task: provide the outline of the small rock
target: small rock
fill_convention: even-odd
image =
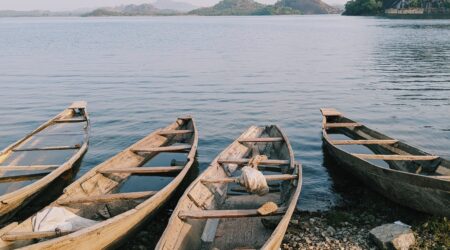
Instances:
[[[336,233],[336,230],[331,226],[329,226],[326,231],[332,236]]]
[[[305,240],[307,244],[311,244],[313,242],[307,237],[305,237]]]
[[[309,220],[310,224],[314,224],[315,220],[314,218],[310,218]]]
[[[413,233],[411,229],[407,225],[391,224],[385,224],[375,228],[370,231],[370,236],[378,246],[382,249],[395,249],[406,250],[415,244],[415,238]]]

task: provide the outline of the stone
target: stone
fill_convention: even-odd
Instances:
[[[329,226],[326,231],[332,236],[336,233],[336,230],[331,226]]]
[[[415,244],[415,238],[413,232],[408,225],[392,224],[385,224],[374,228],[370,232],[370,236],[373,241],[377,244],[379,248],[384,249],[390,249],[407,250]]]

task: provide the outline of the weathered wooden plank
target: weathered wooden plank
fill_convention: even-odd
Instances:
[[[73,198],[69,198],[55,201],[60,205],[63,205],[94,202],[97,203],[104,203],[118,200],[122,200],[139,199],[148,198],[156,194],[159,191],[145,191],[141,192],[121,193],[120,193],[92,196]]]
[[[333,108],[321,108],[320,110],[323,116],[342,116],[342,113]]]
[[[437,179],[450,180],[450,176],[446,175],[448,176],[443,175],[441,176],[429,176]]]
[[[100,173],[105,174],[122,173],[143,174],[165,173],[173,172],[177,172],[181,171],[184,167],[176,166],[172,166],[168,167],[143,167],[123,168],[118,168],[103,170],[99,170]]]
[[[279,142],[285,140],[281,137],[261,137],[257,138],[245,138],[238,140],[238,141],[242,143],[245,142],[256,142],[254,143],[263,142]]]
[[[52,231],[47,231],[45,232],[10,232],[2,236],[1,239],[5,241],[6,241],[29,240],[34,239],[48,238],[57,236],[61,236],[69,234],[75,231],[60,232]]]
[[[224,218],[231,218],[254,217],[258,217],[267,216],[280,215],[286,213],[286,207],[282,207],[273,213],[266,215],[262,215],[258,213],[257,209],[230,210],[211,210],[189,211],[179,211],[178,217],[183,220],[188,219],[201,219]]]
[[[387,160],[391,160],[396,161],[394,160],[403,161],[427,161],[434,160],[440,157],[436,156],[430,155],[386,155],[366,154],[351,154],[354,156],[363,159]]]
[[[133,148],[132,151],[138,153],[143,153],[162,152],[177,152],[189,150],[192,147],[189,145],[178,145],[176,146],[167,146],[163,147],[145,148],[140,149],[138,148]]]
[[[52,122],[59,123],[73,123],[86,122],[87,120],[83,118],[84,119],[61,119],[55,120]]]
[[[223,164],[237,164],[241,165],[246,164],[250,161],[249,160],[248,158],[242,158],[240,159],[220,159],[219,158],[218,163]],[[288,160],[274,160],[270,159],[268,160],[264,160],[259,162],[260,165],[283,165],[288,164],[291,162]]]
[[[398,140],[331,140],[331,143],[335,145],[387,145],[394,144],[398,142]]]
[[[239,183],[239,178],[237,177],[228,177],[230,178],[226,178],[208,179],[204,179],[200,181],[203,183]],[[292,180],[297,178],[297,175],[284,174],[282,175],[265,175],[266,181],[271,181],[288,180]]]
[[[165,130],[167,131],[162,131],[157,134],[162,135],[172,135],[185,134],[189,134],[195,132],[192,130]]]
[[[40,151],[57,150],[63,150],[78,149],[82,146],[80,145],[74,145],[72,146],[60,146],[44,147],[26,148],[22,148],[14,149],[12,150],[16,152],[25,151]]]
[[[28,165],[30,166],[25,165],[23,166],[0,166],[0,171],[36,171],[53,170],[59,167],[59,165]]]
[[[16,227],[17,227],[19,223],[17,222],[13,222],[4,227],[0,229],[0,236],[2,236],[12,230]]]
[[[212,249],[212,245],[214,241],[216,234],[217,228],[219,224],[219,219],[208,219],[205,225],[201,238],[201,246],[200,248],[201,250]]]
[[[16,182],[30,180],[37,179],[41,178],[46,175],[50,173],[48,172],[43,173],[29,174],[23,175],[5,176],[0,177],[0,183],[11,182]]]
[[[357,127],[362,126],[361,124],[357,123],[326,123],[324,124],[325,128],[338,128],[353,127]]]

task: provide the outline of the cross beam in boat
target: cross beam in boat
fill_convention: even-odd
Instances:
[[[195,132],[192,130],[165,130],[167,131],[162,131],[157,134],[162,135],[172,135],[185,134],[189,134]]]
[[[427,155],[386,155],[366,154],[351,154],[354,156],[363,159],[383,160],[404,161],[427,161],[434,160],[439,158],[439,156]]]
[[[321,108],[320,110],[324,117],[325,116],[342,116],[342,113],[333,108]]]
[[[263,142],[278,142],[283,141],[285,140],[281,137],[260,137],[258,138],[247,138],[239,139],[239,142],[243,143],[244,142],[256,142],[254,143]]]
[[[2,240],[7,241],[27,240],[36,239],[48,238],[57,236],[61,236],[69,234],[75,231],[58,232],[54,231],[44,231],[42,232],[11,232],[4,234],[1,238]]]
[[[30,166],[25,165],[23,166],[0,166],[0,171],[36,171],[53,170],[58,168],[60,166],[58,165],[28,165]]]
[[[332,140],[331,143],[335,145],[389,145],[397,143],[398,141],[399,140],[391,140]]]
[[[103,170],[99,170],[100,173],[105,174],[123,173],[140,174],[152,174],[163,173],[178,172],[180,171],[184,168],[180,166],[172,166],[168,167],[143,167],[123,168],[118,168]]]
[[[188,219],[200,219],[223,218],[231,218],[254,217],[258,217],[267,216],[280,215],[286,213],[287,207],[281,207],[274,212],[267,215],[262,215],[258,213],[257,209],[232,210],[211,210],[189,211],[179,211],[178,217],[183,220]]]
[[[36,151],[53,150],[63,150],[78,149],[82,146],[79,145],[75,145],[71,146],[61,146],[43,147],[25,148],[23,148],[13,149],[14,152],[27,151]]]
[[[230,177],[226,178],[208,179],[204,179],[200,181],[203,183],[239,183],[239,178],[237,177]],[[289,180],[293,180],[298,178],[298,176],[297,175],[283,174],[281,175],[265,175],[266,181],[270,181]]]
[[[362,126],[361,124],[357,123],[328,123],[324,124],[325,128],[344,128],[357,127]]]
[[[171,146],[148,148],[141,148],[143,149],[136,148],[132,149],[133,152],[138,153],[144,153],[163,152],[182,152],[191,149],[191,145],[179,145],[175,146]]]
[[[119,200],[126,200],[139,199],[148,198],[156,194],[159,191],[145,191],[141,192],[119,193],[112,194],[108,194],[84,197],[68,198],[60,200],[57,200],[56,203],[60,205],[65,205],[83,203],[88,203],[92,202],[99,203],[104,203]]]
[[[0,183],[11,182],[27,181],[28,180],[38,179],[41,178],[46,175],[50,173],[46,172],[45,173],[27,174],[23,175],[5,176],[0,177]]]
[[[223,164],[236,164],[241,165],[246,164],[248,163],[250,159],[246,158],[241,158],[243,159],[220,159],[219,158],[218,163]],[[258,163],[261,165],[285,165],[290,163],[290,161],[288,160],[274,160],[270,159],[268,160],[263,160]]]
[[[84,118],[82,119],[62,119],[54,120],[55,123],[75,123],[84,122],[88,121]]]

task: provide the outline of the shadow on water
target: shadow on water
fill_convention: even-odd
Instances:
[[[185,190],[199,174],[200,170],[196,155],[193,165],[180,185],[169,200],[169,201],[162,205],[157,211],[141,224],[139,228],[129,234],[129,237],[125,238],[126,239],[114,247],[118,249],[154,249],[160,237],[164,231],[167,225],[172,212]]]

